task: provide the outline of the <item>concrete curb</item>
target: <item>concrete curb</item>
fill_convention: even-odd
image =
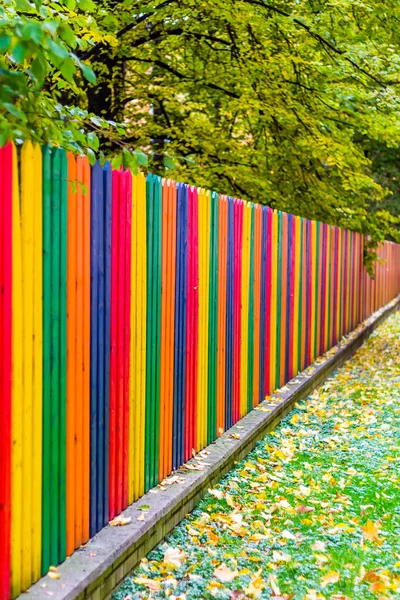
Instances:
[[[188,463],[191,467],[182,469],[127,508],[123,513],[125,517],[131,517],[131,523],[122,527],[107,526],[88,542],[84,548],[78,550],[57,569],[61,579],[53,580],[46,576],[30,588],[29,600],[42,600],[50,596],[53,600],[108,600],[115,589],[142,558],[164,538],[196,505],[204,494],[232,468],[235,462],[247,455],[267,432],[274,428],[293,407],[296,402],[306,397],[334,371],[350,358],[381,322],[400,307],[400,295],[374,314],[316,362],[294,378],[274,394],[274,403],[263,402],[207,448]],[[141,505],[149,505],[149,510],[145,512],[139,510]],[[145,521],[138,521],[138,516],[145,514]]]

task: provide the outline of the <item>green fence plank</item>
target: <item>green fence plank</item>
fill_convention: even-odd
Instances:
[[[214,441],[217,435],[216,416],[216,411],[217,396],[216,392],[217,382],[217,340],[218,320],[217,316],[218,312],[218,201],[218,194],[212,191],[210,201],[210,259],[209,282],[209,320],[208,343],[209,347],[208,358],[208,396],[207,419],[207,443]]]
[[[43,189],[43,431],[42,486],[42,566],[41,570],[43,575],[47,572],[50,565],[50,552],[51,492],[51,373],[51,265],[51,194],[52,188],[51,165],[51,152],[49,146],[44,146],[43,151],[42,173]]]

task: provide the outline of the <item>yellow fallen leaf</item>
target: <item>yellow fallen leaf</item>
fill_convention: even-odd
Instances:
[[[182,565],[182,560],[186,557],[185,553],[177,548],[169,547],[165,552],[163,560],[163,564],[167,565],[170,568],[178,568]]]
[[[238,576],[238,571],[236,570],[232,571],[224,564],[222,564],[214,570],[214,577],[218,578],[221,581],[225,582],[229,582],[233,580],[234,578]]]
[[[317,561],[321,563],[324,563],[329,561],[329,560],[325,555],[319,554],[315,554],[314,556]]]
[[[364,538],[372,542],[380,540],[379,539],[379,535],[378,537],[380,527],[380,523],[375,523],[369,520],[366,525],[361,527],[363,534]]]
[[[386,587],[382,581],[378,581],[373,583],[372,583],[369,588],[372,593],[379,593],[384,592],[386,591]]]
[[[125,517],[121,514],[109,522],[110,527],[111,526],[123,526],[128,524],[131,523],[131,517]]]
[[[340,574],[336,572],[332,571],[329,571],[321,580],[321,585],[324,587],[330,584],[332,584],[338,582],[340,578]]]
[[[135,580],[133,581],[138,584],[143,585],[148,588],[151,592],[156,592],[160,590],[161,586],[160,582],[150,579],[142,577],[141,577],[133,579]]]
[[[54,566],[50,566],[49,569],[49,571],[54,572],[58,571],[57,570],[57,567]]]
[[[60,573],[52,571],[49,571],[47,575],[48,575],[49,578],[56,579],[60,579],[61,576]]]
[[[137,519],[137,521],[143,521],[145,520],[145,516],[143,512]]]
[[[235,504],[232,497],[229,493],[225,493],[225,499],[228,505],[233,508],[235,505]]]

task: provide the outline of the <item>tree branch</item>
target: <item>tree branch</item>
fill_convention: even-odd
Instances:
[[[356,69],[372,80],[381,87],[386,87],[392,85],[397,85],[400,81],[383,81],[363,68],[355,61],[345,54],[347,51],[337,47],[320,34],[315,31],[308,25],[299,19],[293,16],[289,13],[277,7],[266,3],[262,0],[243,0],[247,3],[259,6],[285,17],[291,18],[294,23],[309,33],[310,36],[319,41],[322,45],[330,50],[334,53],[341,56],[344,60],[350,64]]]

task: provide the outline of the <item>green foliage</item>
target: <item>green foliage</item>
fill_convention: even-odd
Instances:
[[[118,45],[102,54],[88,50],[101,87],[103,81],[110,98],[109,104],[127,125],[127,138],[151,153],[150,169],[171,176],[299,214],[337,224],[370,234],[375,241],[389,236],[399,239],[394,215],[398,214],[386,199],[391,190],[374,170],[374,162],[365,150],[365,142],[379,145],[383,153],[397,149],[400,130],[398,85],[400,17],[400,6],[393,0],[361,0],[301,1],[225,0],[177,2],[173,0],[104,0],[101,5],[105,12],[98,22],[118,39]]]
[[[47,0],[1,0],[0,5],[0,145],[8,140],[19,141],[26,139],[62,146],[75,152],[86,153],[93,163],[99,145],[98,132],[115,139],[114,124],[107,120],[90,114],[81,101],[80,89],[84,81],[95,84],[96,78],[92,68],[78,56],[98,42],[114,43],[113,37],[100,32],[93,16],[97,11],[95,3],[90,0],[51,1]]]
[[[92,161],[115,155],[114,166],[147,167],[155,172],[294,213],[370,234],[373,244],[386,237],[399,241],[398,162],[400,125],[399,78],[400,5],[394,0],[331,0],[325,3],[318,0],[205,0],[200,3],[194,0],[108,0],[0,0],[0,140],[28,138],[64,145],[68,149],[87,153]]]

